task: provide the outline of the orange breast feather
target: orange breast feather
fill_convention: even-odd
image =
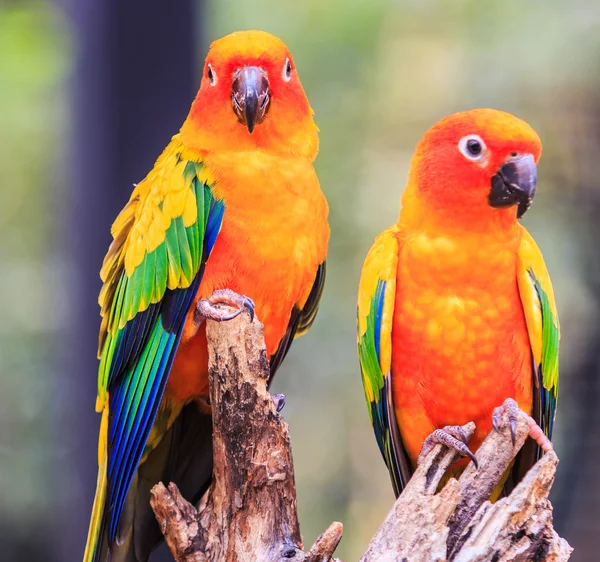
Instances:
[[[395,407],[402,438],[411,458],[414,463],[424,440],[435,429],[448,425],[461,425],[473,420],[478,426],[470,445],[475,451],[491,427],[491,416],[494,407],[501,405],[506,397],[514,397],[524,410],[530,411],[532,406],[532,363],[530,345],[516,280],[516,251],[520,239],[518,233],[514,232],[514,240],[500,239],[495,235],[460,236],[440,235],[430,231],[408,236],[402,247],[397,276],[397,290],[392,337],[393,341],[392,381]]]
[[[319,264],[325,260],[329,235],[327,220],[328,209],[311,162],[303,158],[278,156],[264,152],[202,155],[205,165],[214,175],[214,194],[225,201],[225,209],[222,227],[208,262],[195,302],[222,288],[229,288],[254,300],[257,316],[265,327],[265,337],[268,355],[273,354],[286,331],[293,306],[303,306],[311,290]],[[170,396],[183,400],[208,393],[206,340],[204,330],[195,331],[193,315],[189,314],[167,387]]]

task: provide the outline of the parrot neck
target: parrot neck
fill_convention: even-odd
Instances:
[[[258,150],[272,154],[293,155],[314,161],[317,155],[319,146],[318,129],[309,111],[290,122],[280,122],[272,114],[250,134],[246,128],[227,114],[227,118],[216,119],[206,115],[206,113],[195,101],[189,115],[181,128],[179,136],[186,148],[201,153],[230,152],[243,153],[254,152]]]
[[[489,206],[484,200],[480,207],[468,206],[469,207],[460,206],[450,209],[437,207],[421,195],[413,185],[409,184],[405,190],[402,197],[400,213],[398,223],[403,229],[411,231],[434,232],[450,235],[454,234],[462,236],[471,235],[475,237],[483,235],[501,236],[506,240],[519,237],[520,227],[516,217],[516,208],[496,209]]]
[[[518,253],[523,230],[517,221],[515,209],[511,220],[490,213],[483,217],[465,213],[449,213],[433,207],[427,199],[405,192],[397,228],[403,241],[402,258],[415,275],[424,274],[419,282],[420,288],[431,287],[435,290],[444,287],[468,287],[486,291],[492,286],[510,296],[516,289],[516,284],[505,283],[498,285],[498,279],[515,279]]]

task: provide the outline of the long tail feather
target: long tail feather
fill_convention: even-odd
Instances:
[[[99,467],[98,474],[96,492],[90,522],[83,562],[93,562],[96,557],[96,552],[100,545],[104,524],[103,526],[107,487],[107,442],[108,420],[108,403],[103,411],[100,430],[98,454],[98,463]]]

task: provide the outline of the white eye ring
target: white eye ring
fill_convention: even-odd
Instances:
[[[208,79],[211,86],[215,86],[217,83],[217,75],[213,68],[211,64],[210,63],[208,64],[207,75]]]
[[[282,73],[282,77],[284,81],[289,82],[291,79],[292,68],[290,59],[286,58]]]
[[[485,143],[479,135],[473,134],[461,138],[458,144],[458,147],[461,153],[468,159],[474,161],[479,161],[486,157],[487,152],[487,148]]]

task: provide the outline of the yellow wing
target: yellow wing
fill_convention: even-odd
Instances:
[[[394,307],[396,295],[396,277],[400,245],[396,225],[379,235],[369,252],[363,266],[358,295],[358,351],[365,394],[376,439],[389,471],[396,496],[400,493],[410,476],[410,466],[400,438],[391,392],[392,330]]]
[[[558,316],[551,281],[540,250],[530,234],[524,229],[518,255],[518,285],[527,325],[534,364],[534,380],[536,388],[534,394],[533,416],[550,439],[551,439],[555,417],[558,395],[559,363],[559,340],[560,336]]]
[[[205,266],[221,227],[225,204],[213,196],[211,175],[201,161],[185,158],[184,148],[175,136],[150,173],[135,189],[129,202],[115,221],[111,231],[114,239],[104,260],[101,277],[104,282],[99,298],[102,320],[99,339],[99,365],[97,409],[103,413],[99,444],[99,478],[86,551],[85,560],[98,560],[103,554],[102,540],[105,530],[110,544],[120,541],[119,524],[133,513],[126,509],[126,499],[157,413],[189,309],[201,281]]]

